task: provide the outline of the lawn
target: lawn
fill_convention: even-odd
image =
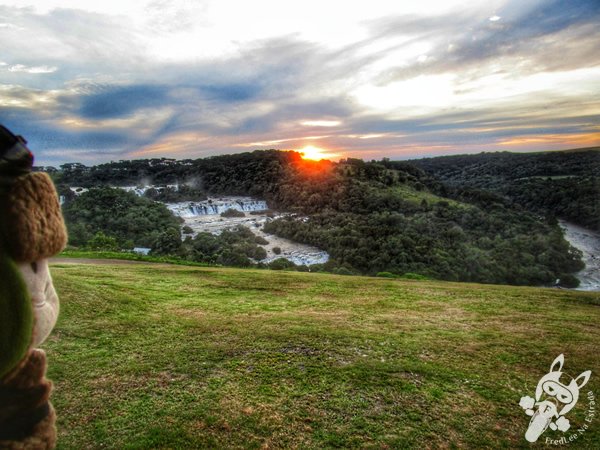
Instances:
[[[58,413],[59,448],[349,448],[435,448],[530,447],[523,437],[530,419],[519,406],[521,396],[534,395],[536,384],[558,354],[565,353],[565,370],[573,376],[590,369],[593,375],[583,391],[600,395],[600,299],[598,294],[563,290],[388,279],[276,271],[194,267],[156,264],[101,265],[54,263],[52,269],[62,308],[60,321],[45,347],[49,356],[49,376],[55,383],[53,402]],[[572,448],[600,448],[600,421],[597,416],[578,437]],[[589,404],[584,395],[568,417],[575,428],[584,423]],[[564,433],[547,430],[542,436],[557,439]]]

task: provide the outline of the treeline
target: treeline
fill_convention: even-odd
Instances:
[[[600,162],[600,147],[580,150],[527,153],[497,152],[473,154],[469,155],[455,155],[412,160],[411,163],[431,174],[435,174],[436,178],[449,184],[469,185],[475,187],[495,188],[499,184],[503,184],[503,180],[515,180],[528,177],[552,177],[569,175],[574,176],[597,176]]]
[[[473,189],[490,191],[535,213],[564,219],[600,232],[600,149],[594,148],[577,151],[549,152],[520,154],[504,152],[498,153],[485,153],[474,155],[461,155],[423,159],[410,161],[447,186],[457,189]]]
[[[582,267],[580,254],[568,246],[555,222],[546,222],[498,194],[479,189],[448,186],[412,164],[387,160],[366,162],[350,158],[336,163],[326,161],[316,162],[303,160],[298,153],[269,150],[178,162],[171,160],[126,161],[87,168],[78,166],[65,168],[54,175],[58,183],[65,185],[92,186],[105,183],[131,185],[139,182],[173,184],[193,179],[195,188],[209,194],[257,196],[267,200],[271,207],[296,214],[268,225],[268,231],[325,249],[333,257],[328,267],[347,273],[375,274],[382,271],[394,274],[414,273],[447,280],[518,284],[538,284],[551,283]],[[154,249],[163,253],[182,252],[183,257],[190,257],[190,249],[214,245],[215,241],[207,236],[200,237],[201,242],[188,242],[176,248],[176,235],[172,233],[160,244],[153,240]],[[217,254],[194,249],[195,254],[214,261]],[[253,250],[238,245],[235,251],[248,259]]]

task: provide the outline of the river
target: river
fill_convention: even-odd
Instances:
[[[582,251],[583,255],[582,259],[585,264],[585,268],[574,275],[580,280],[580,286],[576,289],[588,291],[600,291],[600,233],[596,232],[568,222],[561,220],[559,222],[561,227],[565,233],[565,238],[575,247]]]

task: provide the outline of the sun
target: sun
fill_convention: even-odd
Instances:
[[[298,151],[302,154],[303,159],[318,161],[325,159],[330,156],[326,152],[326,151],[320,148],[310,145],[308,145]]]

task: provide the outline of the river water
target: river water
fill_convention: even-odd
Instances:
[[[585,268],[574,275],[580,280],[580,286],[576,289],[588,291],[600,291],[600,233],[596,232],[562,220],[559,221],[561,227],[565,233],[565,238],[575,247],[582,251],[583,255],[582,259],[585,264]]]

